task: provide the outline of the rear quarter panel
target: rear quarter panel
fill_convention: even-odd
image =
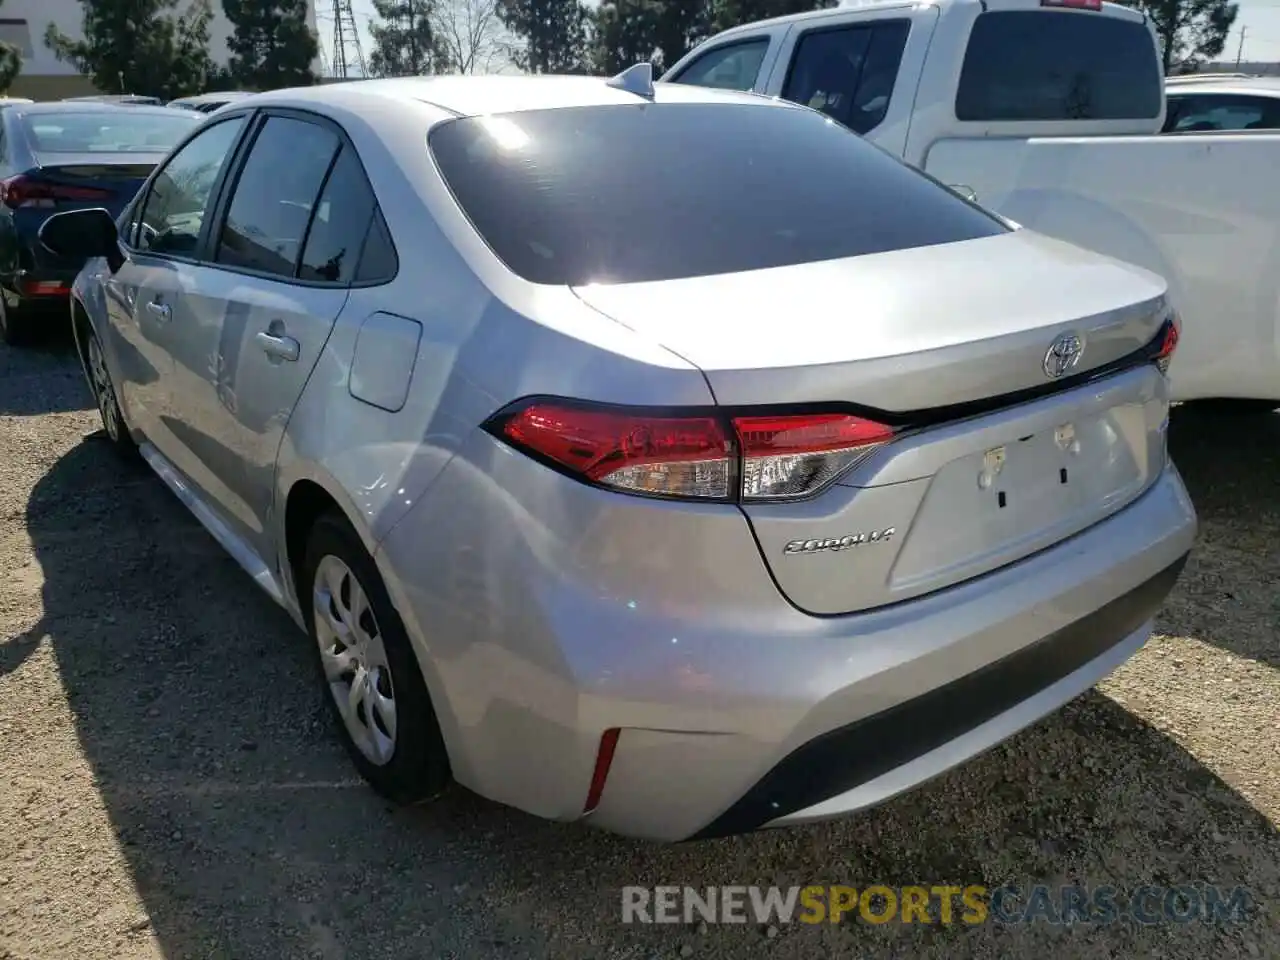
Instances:
[[[982,204],[1024,226],[1149,269],[1167,279],[1171,302],[1183,316],[1182,338],[1171,371],[1174,401],[1213,397],[1280,397],[1280,194],[1271,186],[1280,163],[1280,135],[1213,136],[944,139],[930,147],[923,168],[943,182],[971,185]]]

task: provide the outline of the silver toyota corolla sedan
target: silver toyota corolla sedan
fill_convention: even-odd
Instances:
[[[117,223],[92,210],[52,217],[42,235],[50,248],[89,259],[74,288],[73,321],[81,357],[111,443],[141,457],[312,639],[323,687],[355,764],[375,788],[400,802],[436,796],[451,781],[537,815],[663,840],[716,836],[837,816],[880,802],[976,755],[1086,690],[1140,648],[1192,545],[1196,515],[1166,450],[1167,366],[1180,329],[1158,277],[1001,221],[810,109],[750,95],[650,82],[634,69],[618,79],[470,77],[370,81],[261,94],[223,108],[169,155]]]

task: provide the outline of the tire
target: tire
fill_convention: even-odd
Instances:
[[[321,687],[344,744],[360,774],[380,795],[398,804],[418,803],[440,796],[451,782],[451,769],[438,722],[414,649],[372,560],[346,519],[336,512],[322,515],[312,528],[300,572],[298,594],[315,651]],[[353,588],[358,588],[368,602],[363,612]],[[386,702],[391,702],[392,725],[388,725]],[[361,690],[353,702],[353,690],[359,683]],[[348,625],[358,621],[357,631]]]
[[[1265,415],[1273,412],[1280,407],[1280,402],[1272,400],[1225,398],[1200,401],[1192,406],[1202,413],[1217,416],[1230,416],[1245,417]]]
[[[99,341],[92,328],[86,323],[82,328],[85,338],[86,369],[94,402],[98,409],[105,439],[111,445],[113,452],[123,460],[132,461],[138,459],[138,449],[133,440],[118,403],[114,385]]]
[[[33,330],[27,313],[19,309],[10,308],[6,302],[4,295],[0,291],[0,338],[7,346],[18,347],[26,345],[31,342]]]

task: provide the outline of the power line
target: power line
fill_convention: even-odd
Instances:
[[[351,0],[333,0],[332,18],[333,22],[332,75],[344,79],[354,77],[365,78],[368,74],[359,32],[356,23]]]

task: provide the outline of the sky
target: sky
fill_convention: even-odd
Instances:
[[[1239,14],[1229,36],[1221,59],[1233,61],[1239,52],[1244,61],[1280,62],[1280,0],[1239,0]],[[315,0],[317,11],[317,23],[326,57],[331,51],[333,24],[333,0]],[[369,53],[371,46],[367,26],[373,10],[370,0],[351,0],[365,55]],[[1243,47],[1240,41],[1243,33]]]

